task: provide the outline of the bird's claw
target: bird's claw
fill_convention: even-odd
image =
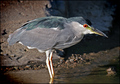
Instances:
[[[55,78],[51,78],[49,84],[52,84],[54,79]]]
[[[49,83],[52,84],[54,80],[54,72],[52,75],[52,78],[51,78]]]

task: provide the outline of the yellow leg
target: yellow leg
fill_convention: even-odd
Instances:
[[[54,76],[54,70],[52,61],[53,53],[54,52],[51,52],[50,57],[50,64],[52,72],[53,78]]]
[[[49,84],[53,83],[54,78],[51,78],[49,83],[51,83]]]
[[[53,52],[49,50],[47,51],[46,52],[46,65],[47,65],[50,77],[50,82],[48,83],[53,83],[54,77],[54,70],[52,60]]]
[[[52,74],[52,78],[50,79],[50,83],[53,83],[54,77],[54,70],[52,61],[53,53],[52,51],[50,54],[50,65]]]
[[[46,65],[47,65],[50,77],[51,79],[52,77],[52,75],[50,67],[50,62],[49,55],[49,51],[46,51]]]

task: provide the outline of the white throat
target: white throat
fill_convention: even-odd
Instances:
[[[83,34],[92,34],[94,33],[89,30],[87,28],[86,31],[83,32]]]

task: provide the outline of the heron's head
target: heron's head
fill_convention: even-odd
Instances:
[[[84,24],[83,27],[87,29],[84,33],[85,34],[90,33],[88,34],[93,34],[93,33],[98,35],[103,36],[108,38],[108,36],[99,30],[92,27],[87,24]]]

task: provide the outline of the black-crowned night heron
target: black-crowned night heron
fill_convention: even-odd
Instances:
[[[18,42],[26,46],[30,49],[37,48],[39,52],[45,52],[46,54],[46,65],[47,65],[50,76],[50,83],[54,82],[53,81],[54,75],[54,71],[52,61],[53,51],[56,49],[62,49],[67,48],[80,42],[85,34],[96,34],[107,37],[104,33],[88,25],[85,20],[81,17],[76,17],[68,18],[68,19],[66,18],[54,16],[50,16],[52,17],[46,17],[38,18],[28,22],[25,24],[20,28],[16,30],[13,34],[9,35],[8,41],[10,45],[14,44],[14,43]]]

